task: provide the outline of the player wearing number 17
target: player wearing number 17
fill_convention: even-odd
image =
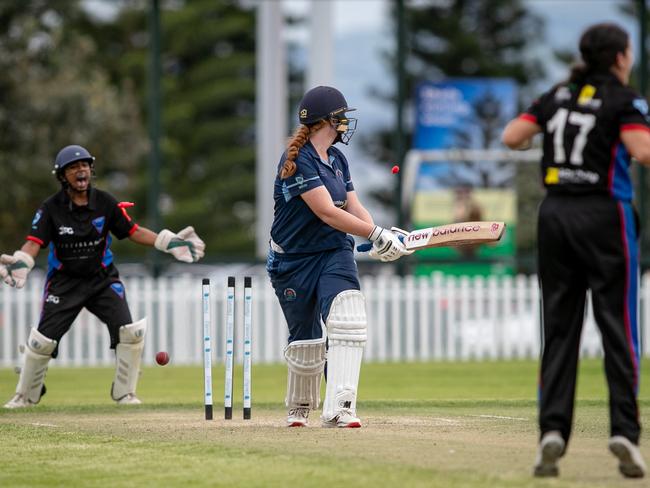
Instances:
[[[630,174],[631,156],[642,164],[650,165],[650,119],[647,102],[627,86],[634,59],[627,32],[612,24],[598,24],[586,29],[580,40],[580,52],[584,63],[573,68],[568,80],[555,86],[536,100],[526,112],[506,127],[502,139],[511,148],[526,146],[532,136],[541,131],[543,135],[542,175],[547,194],[539,208],[538,229],[538,269],[543,300],[543,345],[539,389],[539,412],[540,444],[534,470],[535,476],[558,476],[557,460],[564,454],[571,432],[579,348],[587,289],[591,290],[595,318],[602,335],[609,395],[611,426],[609,448],[619,459],[619,469],[625,477],[642,477],[646,468],[638,447],[640,431],[637,395],[639,381],[640,347],[637,318],[639,269],[638,256],[639,218],[632,204],[633,190]]]

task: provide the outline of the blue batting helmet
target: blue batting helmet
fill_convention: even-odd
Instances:
[[[338,115],[342,115],[346,112],[357,110],[348,107],[347,102],[341,92],[335,88],[327,86],[318,86],[308,91],[303,97],[299,106],[299,120],[301,124],[309,125],[326,118]]]
[[[69,145],[60,150],[55,159],[54,168],[54,172],[57,173],[61,172],[67,165],[79,161],[86,161],[91,164],[93,164],[95,159],[89,152],[88,150],[81,146],[77,145]]]

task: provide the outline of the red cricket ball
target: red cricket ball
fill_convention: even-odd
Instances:
[[[168,353],[163,351],[157,353],[155,357],[157,364],[161,365],[162,366],[166,365],[169,361],[170,358]]]
[[[398,165],[394,165],[391,170],[391,171],[393,174],[397,174],[399,172],[400,168]]]

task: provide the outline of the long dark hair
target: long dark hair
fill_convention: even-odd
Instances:
[[[617,54],[621,53],[625,53],[629,43],[629,37],[626,31],[617,25],[612,23],[599,23],[590,27],[582,34],[579,44],[579,48],[583,62],[572,67],[569,77],[569,83],[581,84],[588,74],[607,73],[616,61]]]

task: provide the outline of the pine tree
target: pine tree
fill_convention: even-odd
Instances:
[[[541,20],[526,9],[522,0],[447,0],[443,2],[436,0],[426,0],[410,1],[406,0],[405,4],[406,86],[405,93],[413,94],[416,85],[423,80],[435,81],[450,77],[512,77],[522,86],[543,76],[544,71],[539,60],[530,59],[526,53],[540,38],[543,25]],[[380,134],[379,140],[365,141],[381,161],[395,161],[400,159],[394,152],[394,140],[395,128]],[[387,53],[386,58],[392,73],[396,72],[396,52]],[[378,95],[395,104],[396,93]],[[393,8],[393,30],[397,31],[395,6]]]
[[[423,80],[437,81],[451,77],[502,77],[513,78],[522,88],[544,76],[544,71],[541,62],[530,55],[530,50],[541,38],[543,31],[543,21],[528,10],[522,0],[419,0],[413,1],[405,0],[405,90],[408,97],[414,93],[416,85]],[[376,157],[378,161],[400,161],[402,156],[395,153],[395,127],[364,141],[366,146]],[[394,206],[396,189],[392,187],[373,192],[374,199],[387,206]],[[537,184],[537,169],[532,165],[522,165],[516,170],[526,172],[526,178],[515,177],[517,182]],[[484,147],[493,147],[498,136],[496,130],[488,131],[493,122],[488,116],[485,121]],[[529,242],[534,231],[533,227],[518,226],[517,237]],[[392,72],[396,73],[396,52],[388,53],[386,58]],[[393,104],[397,102],[396,92],[378,95]],[[394,5],[392,18],[395,33],[397,16]],[[406,133],[406,147],[410,145],[411,133]],[[487,181],[487,174],[481,174],[486,184],[502,184]],[[521,201],[524,209],[531,207],[527,201]],[[539,192],[533,192],[536,199]]]
[[[55,156],[59,149],[70,144],[79,144],[88,148],[97,158],[96,166],[101,186],[123,197],[133,188],[135,162],[146,149],[146,141],[137,110],[133,110],[134,95],[129,89],[117,90],[110,84],[107,74],[101,65],[95,64],[96,43],[77,28],[87,14],[76,1],[30,1],[13,0],[0,3],[0,143],[0,179],[3,183],[0,193],[0,247],[5,253],[22,244],[35,211],[43,200],[61,187],[51,173]]]
[[[253,11],[242,7],[237,0],[195,0],[186,2],[161,2],[162,98],[162,136],[161,205],[163,225],[175,231],[192,224],[206,243],[210,257],[252,258],[254,254],[255,146],[254,132],[255,98],[255,20]],[[102,48],[102,60],[109,69],[114,83],[118,84],[125,79],[132,80],[140,97],[140,109],[146,114],[148,37],[145,5],[127,5],[112,22],[91,26]],[[145,197],[142,193],[142,209],[146,209]]]

